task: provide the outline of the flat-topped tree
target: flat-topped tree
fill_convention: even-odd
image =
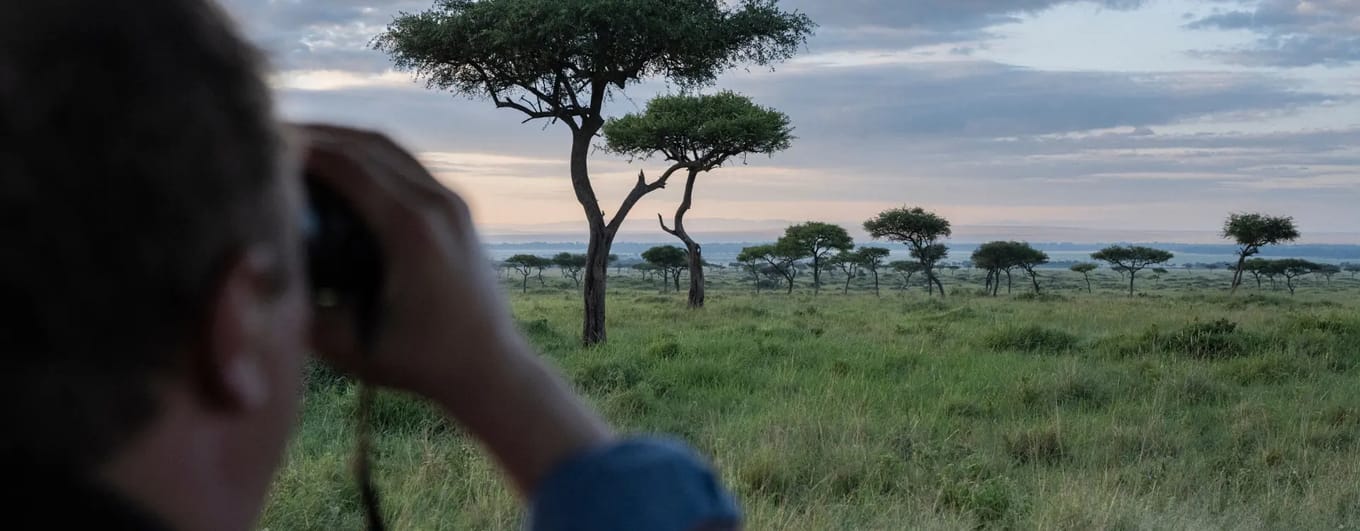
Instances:
[[[1286,285],[1291,295],[1295,294],[1296,288],[1294,279],[1319,271],[1320,265],[1316,263],[1301,259],[1290,258],[1269,261],[1266,267],[1266,273],[1272,276],[1276,275],[1283,276],[1286,280]]]
[[[845,252],[854,248],[853,240],[844,228],[834,224],[819,222],[807,222],[786,228],[785,233],[774,245],[780,249],[782,255],[798,259],[809,258],[813,276],[814,294],[819,292],[822,271],[835,251]]]
[[[564,277],[571,279],[576,287],[580,287],[580,280],[581,272],[587,264],[587,259],[586,255],[565,252],[555,255],[552,259],[552,264],[558,267],[562,273]]]
[[[894,261],[887,264],[891,270],[899,274],[902,280],[902,287],[904,290],[908,288],[914,275],[922,271],[921,263],[914,261]]]
[[[938,286],[941,296],[945,296],[945,291],[934,271],[936,264],[948,256],[948,248],[938,240],[949,237],[952,233],[949,221],[938,215],[917,207],[892,209],[882,212],[876,217],[865,222],[864,229],[875,239],[882,238],[906,244],[912,257],[916,259],[927,278],[927,285],[933,295],[932,284]]]
[[[1024,270],[1031,279],[1034,290],[1036,295],[1040,293],[1040,285],[1037,278],[1036,267],[1049,263],[1050,257],[1044,252],[1034,248],[1027,242],[1010,242],[1012,247],[1013,254],[1011,258],[1014,264]]]
[[[1070,267],[1071,271],[1082,274],[1088,289],[1088,294],[1093,292],[1091,285],[1089,274],[1098,269],[1099,265],[1092,263],[1078,263]]]
[[[1300,233],[1296,227],[1292,217],[1279,217],[1256,213],[1233,213],[1225,220],[1222,232],[1222,237],[1234,240],[1238,245],[1238,258],[1231,285],[1231,292],[1235,293],[1242,283],[1245,270],[1245,263],[1251,257],[1259,253],[1262,247],[1295,241],[1300,237]]]
[[[816,27],[806,15],[784,11],[772,0],[439,0],[430,11],[399,14],[373,42],[376,48],[388,54],[398,69],[414,72],[430,86],[470,97],[490,99],[497,108],[512,109],[524,115],[524,121],[543,120],[562,124],[572,135],[569,172],[575,196],[585,212],[589,231],[588,264],[584,272],[583,344],[596,344],[605,341],[607,258],[615,236],[631,209],[643,196],[664,186],[674,170],[649,181],[643,173],[609,218],[598,198],[589,173],[588,158],[593,142],[605,123],[605,106],[613,92],[648,79],[658,79],[685,89],[711,85],[722,72],[741,65],[770,65],[792,57]]]
[[[544,258],[533,255],[523,254],[519,254],[511,257],[504,262],[508,266],[514,268],[518,273],[522,275],[522,292],[527,294],[527,282],[529,277],[537,270],[541,276],[541,271],[550,261]]]
[[[689,308],[703,308],[705,298],[701,247],[687,232],[684,221],[685,215],[693,206],[694,187],[699,174],[714,170],[734,159],[753,154],[770,155],[788,148],[793,137],[788,117],[777,111],[759,106],[746,97],[730,92],[721,92],[713,95],[674,95],[658,97],[649,102],[644,112],[610,120],[603,126],[607,149],[612,152],[645,159],[658,154],[673,165],[666,172],[685,171],[686,181],[683,198],[673,217],[672,227],[668,227],[660,213],[658,219],[663,230],[681,240],[688,250],[690,277],[688,304]]]
[[[1258,291],[1262,286],[1261,277],[1267,273],[1270,268],[1271,260],[1260,258],[1254,258],[1247,260],[1244,264],[1244,271],[1252,275],[1257,285]]]
[[[845,275],[845,282],[843,288],[843,294],[847,296],[851,284],[854,279],[860,275],[861,265],[860,258],[855,251],[843,251],[829,258],[827,263],[839,268]]]
[[[886,248],[869,246],[859,248],[856,252],[860,268],[868,271],[872,274],[874,285],[875,295],[880,296],[879,270],[885,265],[887,259],[890,255],[890,250]]]
[[[1109,263],[1114,270],[1127,273],[1129,281],[1129,296],[1133,296],[1136,273],[1150,266],[1166,263],[1175,257],[1173,253],[1163,250],[1140,246],[1111,246],[1090,255],[1092,259]]]
[[[667,245],[653,247],[641,253],[642,258],[659,269],[663,272],[663,291],[667,280],[673,279],[676,291],[679,291],[679,272],[687,267],[688,261],[685,250],[675,246]]]
[[[794,284],[794,280],[798,273],[797,262],[802,256],[792,249],[771,244],[743,248],[736,259],[741,262],[763,262],[782,279],[787,283],[787,292],[791,295]]]

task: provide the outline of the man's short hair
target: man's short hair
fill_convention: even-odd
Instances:
[[[156,414],[155,385],[174,370],[188,369],[177,355],[201,340],[207,304],[229,260],[249,243],[265,238],[277,210],[267,198],[273,189],[282,148],[256,51],[241,40],[219,8],[205,0],[43,0],[8,3],[0,20],[0,309],[0,427],[0,458],[86,468],[100,463]]]

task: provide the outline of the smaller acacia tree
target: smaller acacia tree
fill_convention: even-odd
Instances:
[[[843,286],[843,294],[848,295],[849,289],[853,279],[859,275],[860,269],[859,257],[852,251],[843,251],[827,260],[828,264],[838,267],[845,275],[845,282]]]
[[[890,253],[890,249],[879,247],[861,247],[856,251],[859,267],[871,273],[874,283],[875,296],[880,296],[879,270],[883,267]]]
[[[644,112],[610,120],[603,126],[607,149],[612,152],[644,159],[659,154],[687,174],[683,198],[674,215],[672,227],[668,227],[660,213],[658,217],[662,230],[681,240],[688,251],[690,276],[688,307],[701,308],[704,304],[704,282],[701,247],[687,232],[683,219],[693,205],[694,189],[698,175],[719,168],[734,158],[754,154],[770,155],[789,148],[793,137],[788,117],[783,113],[757,105],[745,96],[726,91],[711,95],[672,95],[658,97],[649,102]]]
[[[565,252],[555,255],[552,259],[552,264],[558,267],[565,278],[570,278],[573,282],[575,286],[579,287],[581,273],[588,263],[586,255]]]
[[[763,262],[768,266],[769,270],[761,270],[765,272],[772,271],[785,281],[787,285],[787,292],[791,295],[794,284],[794,280],[798,273],[797,262],[801,257],[794,251],[775,245],[760,245],[742,249],[738,256],[738,262]]]
[[[821,273],[833,251],[846,252],[854,248],[853,240],[844,228],[834,224],[819,222],[808,222],[788,227],[775,245],[785,256],[792,256],[798,259],[809,258],[813,277],[814,294],[818,293],[821,283]]]
[[[899,275],[902,281],[902,289],[907,289],[914,275],[922,271],[922,267],[920,263],[915,261],[894,261],[888,264],[888,267]]]
[[[1075,264],[1070,267],[1071,271],[1082,274],[1088,289],[1088,294],[1093,292],[1089,275],[1092,272],[1098,269],[1099,265],[1092,263],[1084,262]]]
[[[1261,277],[1266,275],[1270,267],[1271,260],[1259,258],[1254,258],[1247,260],[1244,264],[1244,271],[1252,275],[1256,283],[1258,290],[1262,287]]]
[[[1046,253],[1034,248],[1026,242],[1012,242],[1014,253],[1013,258],[1015,265],[1025,271],[1030,278],[1036,295],[1040,293],[1040,285],[1037,276],[1036,268],[1049,262],[1050,258]]]
[[[527,284],[528,278],[536,272],[539,274],[541,282],[541,271],[551,263],[551,260],[533,255],[523,254],[519,254],[511,257],[504,262],[508,266],[514,268],[522,277],[522,292],[527,294]]]
[[[1148,267],[1168,262],[1175,257],[1173,253],[1163,250],[1140,246],[1115,246],[1108,247],[1091,255],[1092,259],[1109,263],[1115,270],[1126,272],[1129,280],[1129,296],[1134,296],[1134,286],[1136,273]]]
[[[922,266],[922,272],[927,276],[927,285],[933,295],[932,283],[939,288],[941,296],[945,297],[945,291],[934,271],[936,264],[948,256],[948,247],[938,241],[953,234],[947,219],[918,207],[892,209],[883,212],[864,223],[864,229],[875,239],[883,238],[906,244],[909,248],[911,256]]]
[[[1343,269],[1339,266],[1334,264],[1318,264],[1316,271],[1316,273],[1324,277],[1326,281],[1330,284],[1334,275],[1341,273]]]
[[[653,247],[642,253],[642,258],[659,269],[663,272],[663,291],[667,281],[673,278],[675,290],[679,292],[679,276],[681,271],[686,268],[688,261],[685,250],[675,246],[668,245]]]
[[[752,276],[757,295],[761,289],[761,278],[762,276],[761,269],[765,264],[764,260],[742,254],[738,254],[737,261],[730,264],[734,267],[739,268]]]
[[[1000,272],[1004,269],[1004,253],[1000,246],[1005,242],[989,242],[981,245],[971,254],[970,261],[974,268],[981,269],[986,272],[984,290],[984,294],[995,296],[999,285]]]
[[[1222,237],[1234,240],[1238,245],[1238,258],[1231,284],[1231,290],[1234,294],[1242,282],[1245,269],[1245,262],[1252,256],[1256,255],[1263,246],[1290,242],[1298,239],[1300,234],[1291,217],[1278,217],[1257,213],[1234,213],[1229,215],[1223,226]]]
[[[1316,272],[1320,266],[1313,262],[1301,259],[1290,258],[1270,261],[1266,273],[1281,276],[1286,279],[1286,285],[1291,295],[1294,295],[1296,291],[1295,279]]]
[[[1049,262],[1049,258],[1047,254],[1034,248],[1027,242],[1007,241],[994,241],[985,243],[978,247],[971,256],[971,262],[977,267],[987,271],[986,290],[995,297],[999,289],[1000,273],[1005,272],[1009,294],[1011,290],[1011,270],[1019,268],[1027,273],[1031,279],[1036,294],[1040,292],[1036,268]]]

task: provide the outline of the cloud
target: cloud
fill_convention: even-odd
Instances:
[[[784,0],[780,5],[805,12],[822,26],[808,46],[813,53],[853,50],[904,50],[918,47],[950,43],[963,43],[960,50],[977,47],[997,37],[988,28],[1020,21],[1022,16],[1031,15],[1065,4],[1086,3],[1119,10],[1135,9],[1146,4],[1146,0],[965,0]]]
[[[380,73],[390,68],[390,62],[380,53],[369,49],[369,43],[399,11],[423,11],[431,6],[431,0],[404,0],[381,2],[370,0],[220,0],[221,4],[238,22],[249,38],[269,54],[276,70],[337,70],[361,73]]]
[[[1246,30],[1258,35],[1257,41],[1251,46],[1225,50],[1195,51],[1196,55],[1217,58],[1231,63],[1254,66],[1297,67],[1317,65],[1341,66],[1360,62],[1360,3],[1353,0],[1261,0],[1254,9],[1222,11],[1193,20],[1185,26],[1191,29]]]
[[[737,78],[726,83],[790,114],[803,137],[816,136],[822,131],[834,131],[836,136],[918,138],[1028,136],[1127,127],[1142,135],[1153,132],[1150,127],[1227,114],[1272,114],[1336,100],[1336,96],[1294,90],[1290,84],[1264,75],[1215,73],[1152,73],[1070,72],[1034,70],[981,61],[895,64],[830,69],[812,68]]]

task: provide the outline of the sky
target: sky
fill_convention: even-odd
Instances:
[[[782,7],[807,13],[820,27],[796,58],[773,68],[736,69],[706,91],[734,90],[790,115],[797,138],[789,150],[724,167],[701,177],[686,225],[697,237],[720,241],[753,241],[771,237],[788,224],[811,220],[841,223],[858,235],[862,222],[883,209],[920,205],[952,220],[959,240],[1018,238],[1036,241],[1212,241],[1228,212],[1259,211],[1295,217],[1309,242],[1360,244],[1360,0],[781,0]],[[485,238],[495,241],[584,239],[584,217],[571,192],[567,169],[570,139],[566,126],[522,122],[516,112],[433,89],[392,67],[369,43],[397,13],[429,10],[432,0],[224,0],[246,35],[269,55],[281,114],[291,120],[326,121],[379,129],[414,150],[439,178],[468,199]],[[631,161],[596,151],[591,173],[606,212],[619,203],[640,170],[660,174],[662,160]],[[674,212],[683,187],[673,186],[641,200],[619,238],[628,241],[663,241],[654,214]],[[616,94],[606,110],[611,117],[641,111],[650,98],[671,90],[655,79]]]

